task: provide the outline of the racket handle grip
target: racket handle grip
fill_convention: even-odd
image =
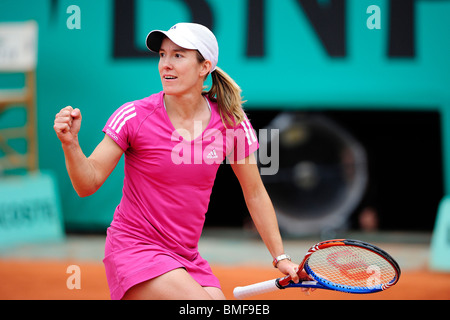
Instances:
[[[278,290],[279,288],[276,283],[277,279],[274,279],[270,280],[242,287],[236,287],[233,292],[235,298],[239,300],[244,299],[248,297],[261,294]]]

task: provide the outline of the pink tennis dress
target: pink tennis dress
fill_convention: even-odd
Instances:
[[[233,128],[225,128],[223,124],[216,104],[205,97],[211,110],[211,119],[206,129],[202,131],[201,122],[194,124],[194,136],[190,139],[184,139],[174,128],[166,112],[163,99],[165,93],[161,92],[149,97],[125,104],[115,111],[102,130],[117,143],[125,152],[123,196],[115,211],[113,221],[107,231],[104,265],[112,299],[121,299],[127,290],[138,283],[151,279],[177,268],[184,268],[202,286],[220,287],[219,281],[213,274],[207,261],[202,258],[198,251],[198,243],[203,227],[213,185],[219,165],[224,161],[231,162],[243,159],[256,151],[259,145],[253,129],[248,119]]]

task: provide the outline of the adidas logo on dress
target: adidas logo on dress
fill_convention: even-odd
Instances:
[[[218,157],[218,156],[215,149],[213,149],[207,156],[208,159],[217,159]]]

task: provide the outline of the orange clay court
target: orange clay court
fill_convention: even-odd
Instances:
[[[43,246],[35,245],[16,249],[8,253],[0,255],[0,300],[102,300],[109,299],[109,292],[102,260],[103,238],[80,237],[80,240],[70,242],[62,247],[49,245]],[[428,244],[391,243],[380,245],[395,257],[402,268],[402,273],[398,284],[384,292],[360,295],[340,293],[326,290],[317,290],[309,296],[296,289],[287,289],[252,297],[259,300],[341,300],[366,299],[389,300],[450,300],[450,272],[439,272],[428,270]],[[216,238],[212,237],[200,244],[202,255],[207,256],[215,273],[221,281],[223,291],[227,299],[234,300],[233,289],[237,286],[241,286],[280,277],[280,273],[275,269],[271,268],[269,263],[264,264],[266,254],[263,245],[256,239]],[[66,269],[72,264],[80,267],[81,273],[80,277],[81,289],[68,289],[66,283],[69,276]],[[297,241],[286,241],[286,251],[293,252],[297,255],[313,242],[308,240],[299,245]],[[40,252],[56,252],[54,257],[38,253]],[[230,261],[230,256],[234,256],[236,261]],[[81,245],[73,245],[81,240]],[[249,255],[253,260],[249,261]]]
[[[81,289],[69,290],[66,285],[68,275],[65,269],[74,262],[54,261],[0,260],[0,278],[2,279],[0,287],[0,299],[5,300],[37,300],[104,300],[110,298],[103,266],[101,263],[78,263],[81,269]],[[400,300],[446,300],[450,299],[450,273],[442,273],[423,270],[405,271],[397,285],[386,291],[374,294],[362,295],[340,293],[324,290],[316,290],[312,295],[308,296],[296,289],[288,289],[253,297],[254,299],[269,300],[304,300],[329,299],[338,300],[342,299],[349,300],[357,299]],[[224,293],[227,299],[234,299],[232,292],[234,287],[278,277],[278,272],[270,268],[243,266],[224,266],[214,265],[213,269],[221,281]]]

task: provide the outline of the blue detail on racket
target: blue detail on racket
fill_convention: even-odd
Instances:
[[[388,253],[373,245],[359,240],[343,239],[335,239],[321,242],[311,247],[307,252],[299,268],[307,273],[310,279],[296,283],[292,281],[290,276],[266,281],[242,287],[235,288],[234,294],[237,299],[241,299],[255,295],[286,288],[312,288],[332,290],[349,293],[362,294],[379,292],[390,288],[398,282],[401,272],[399,265]]]

